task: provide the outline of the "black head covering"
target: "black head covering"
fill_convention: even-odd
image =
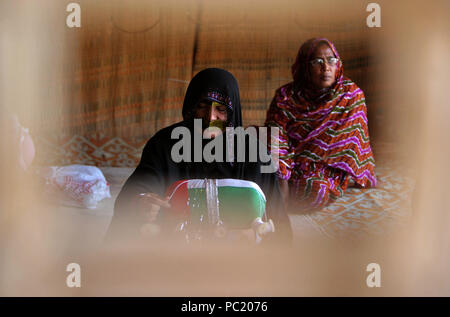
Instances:
[[[208,68],[197,73],[193,78],[188,86],[183,105],[182,114],[185,121],[193,119],[193,116],[195,108],[200,101],[205,100],[215,101],[227,106],[227,126],[234,127],[242,126],[242,122],[240,98],[239,90],[237,81],[232,74],[225,70],[217,68]]]

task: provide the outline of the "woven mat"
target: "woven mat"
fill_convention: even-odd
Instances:
[[[365,236],[375,236],[391,234],[400,228],[408,226],[412,213],[412,199],[416,180],[404,173],[397,167],[384,163],[375,169],[378,180],[377,188],[363,189],[351,187],[346,190],[345,195],[323,209],[307,214],[290,214],[294,232],[297,237],[308,237],[320,235],[331,238],[359,238]]]

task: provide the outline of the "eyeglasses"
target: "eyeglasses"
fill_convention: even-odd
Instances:
[[[327,57],[326,60],[325,60],[322,58],[316,58],[310,61],[311,65],[315,67],[318,67],[324,65],[325,61],[329,66],[334,66],[338,63],[339,59],[335,57]]]

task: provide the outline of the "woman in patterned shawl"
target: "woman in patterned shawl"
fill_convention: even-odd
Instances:
[[[278,151],[280,160],[278,174],[285,198],[289,195],[290,200],[305,203],[308,208],[322,207],[343,194],[352,179],[357,186],[365,188],[376,186],[377,181],[374,171],[375,163],[369,140],[367,115],[364,93],[355,83],[343,75],[342,62],[335,47],[327,38],[313,38],[302,44],[292,68],[293,81],[279,88],[275,95],[268,111],[265,125],[279,127],[280,131],[278,148],[272,147],[270,151]]]

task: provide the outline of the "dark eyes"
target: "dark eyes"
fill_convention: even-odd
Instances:
[[[226,113],[226,107],[224,106],[216,106],[216,110],[220,112],[221,113]]]
[[[211,104],[203,103],[199,103],[197,106],[197,111],[209,111]],[[224,105],[217,106],[216,104],[215,108],[218,112],[223,114],[227,113],[227,107]]]
[[[200,103],[197,105],[197,109],[202,110],[208,109],[211,105],[209,104],[204,103]]]

